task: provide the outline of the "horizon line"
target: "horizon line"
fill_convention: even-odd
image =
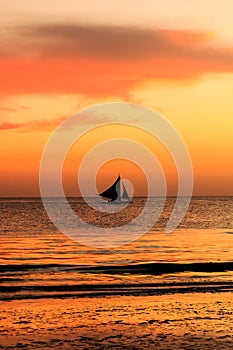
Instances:
[[[175,198],[189,198],[189,196],[178,196],[174,195],[160,196],[151,196],[149,197],[141,195],[138,195],[131,198],[133,198]],[[25,199],[27,198],[32,199],[34,198],[39,199],[43,198],[40,196],[0,196],[0,199]],[[208,195],[203,194],[199,195],[192,195],[191,198],[196,197],[194,198],[201,197],[233,197],[233,194],[225,195],[218,195],[210,194]],[[82,196],[67,196],[64,198],[75,198],[84,199]],[[50,196],[46,197],[42,197],[45,198],[62,198],[64,197],[54,196]],[[85,198],[99,198],[96,196],[89,196]]]

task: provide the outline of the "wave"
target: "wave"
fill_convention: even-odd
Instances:
[[[86,284],[78,285],[51,285],[5,286],[1,286],[0,299],[3,301],[29,299],[58,298],[77,298],[90,297],[129,296],[148,296],[170,294],[199,293],[208,293],[231,292],[233,291],[233,282],[209,282],[206,281],[202,282],[191,282],[153,283],[109,284],[102,284],[90,285]]]
[[[160,262],[150,263],[145,263],[126,265],[104,265],[80,266],[69,264],[14,264],[0,265],[0,272],[13,272],[17,273],[30,270],[40,270],[47,271],[52,270],[65,271],[69,270],[76,271],[80,273],[117,274],[146,274],[155,275],[171,273],[194,272],[216,272],[233,271],[233,262],[203,262],[181,263]]]
[[[233,292],[233,281],[229,280],[212,280],[205,277],[205,280],[193,279],[186,281],[175,280],[171,281],[163,276],[160,281],[138,282],[137,278],[132,279],[132,282],[119,282],[119,280],[113,283],[109,282],[96,283],[93,274],[120,275],[128,274],[141,275],[164,275],[173,273],[178,274],[184,272],[205,272],[209,273],[229,271],[233,271],[233,262],[223,262],[167,263],[150,263],[130,265],[108,265],[80,266],[68,264],[33,264],[11,265],[0,265],[0,269],[2,273],[0,279],[0,300],[4,301],[26,299],[57,298],[97,297],[116,296],[148,296],[155,295],[189,293],[206,293]],[[58,277],[53,284],[46,284],[45,280],[41,279],[41,274],[48,273],[52,271],[58,272],[64,272],[67,277],[71,271],[79,274],[89,274],[85,284],[79,277],[71,279],[72,284],[68,284],[66,280]],[[39,276],[37,277],[29,278],[30,274]],[[24,274],[28,275],[26,279],[22,278]]]

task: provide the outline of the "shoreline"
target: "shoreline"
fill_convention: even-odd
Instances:
[[[0,349],[84,349],[136,349],[153,349],[174,350],[190,348],[197,349],[233,349],[233,327],[232,323],[233,307],[232,303],[233,291],[225,293],[198,293],[149,296],[108,296],[97,298],[81,298],[30,300],[14,300],[0,304]]]

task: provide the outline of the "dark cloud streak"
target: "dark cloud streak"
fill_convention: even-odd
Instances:
[[[163,53],[167,53],[170,51],[175,51],[175,47],[169,41],[160,31],[154,31],[136,28],[106,27],[70,26],[72,25],[59,25],[55,26],[44,26],[35,28],[25,34],[40,38],[42,45],[41,50],[44,55],[58,54],[59,55],[74,55],[89,56],[99,58],[106,58],[115,60],[142,59]]]
[[[27,55],[36,55],[44,57],[50,56],[65,57],[63,56],[98,58],[103,59],[116,60],[143,60],[164,57],[187,59],[219,61],[226,63],[233,61],[233,49],[226,49],[218,47],[210,46],[207,38],[204,33],[198,32],[130,27],[98,26],[57,24],[51,25],[43,25],[19,29],[16,32],[15,48],[18,53]],[[182,41],[176,40],[185,37]]]

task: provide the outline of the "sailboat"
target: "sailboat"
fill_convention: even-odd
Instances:
[[[123,203],[131,201],[130,200],[130,199],[126,189],[121,179],[120,175],[118,175],[118,177],[114,183],[107,189],[99,194],[103,199],[109,202]]]

